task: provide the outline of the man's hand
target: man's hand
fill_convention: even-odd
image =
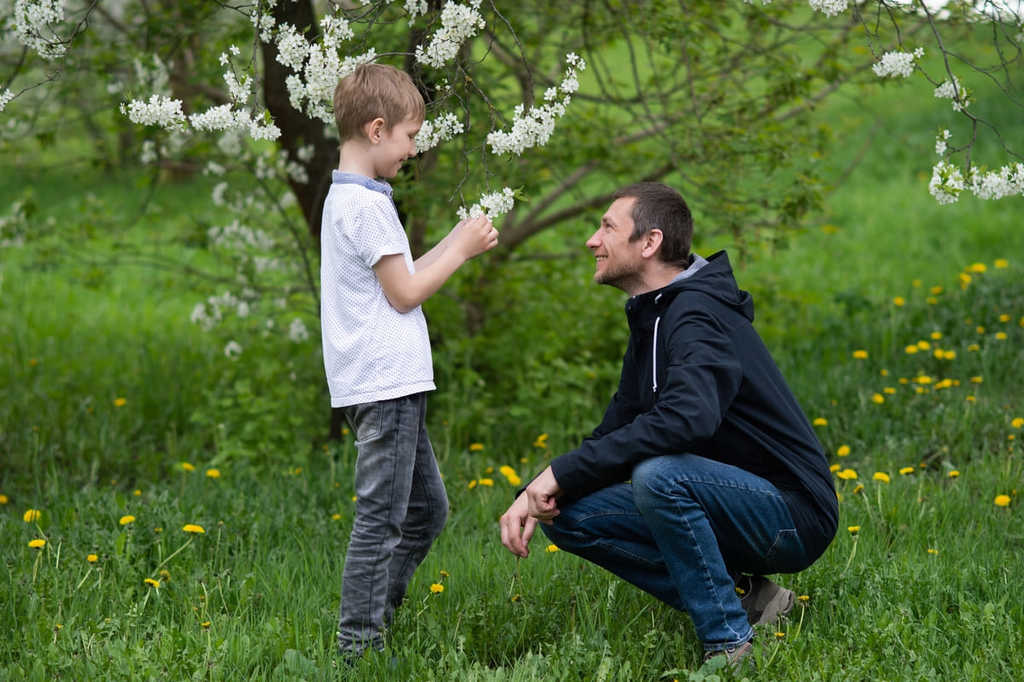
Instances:
[[[556,497],[561,494],[561,490],[550,466],[549,466],[527,486],[524,494],[528,499],[528,512],[530,516],[542,522],[550,524],[552,519],[560,513],[557,507]]]
[[[528,544],[536,528],[537,520],[528,515],[528,499],[525,491],[514,502],[500,519],[501,540],[503,545],[511,552],[517,556],[523,558],[527,557],[529,553]]]

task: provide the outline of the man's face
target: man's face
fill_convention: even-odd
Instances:
[[[379,141],[374,147],[374,169],[377,177],[386,178],[394,178],[405,161],[416,154],[415,136],[419,131],[423,121],[411,118],[398,123],[389,131],[385,130],[381,132]]]
[[[631,214],[636,199],[632,197],[624,197],[614,201],[602,217],[600,227],[586,242],[587,247],[591,249],[596,259],[594,278],[595,283],[614,286],[632,294],[636,284],[640,282],[643,262],[640,254],[642,247],[642,239],[631,243],[629,239],[635,226]]]

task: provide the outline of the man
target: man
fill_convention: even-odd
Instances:
[[[764,574],[801,571],[818,558],[832,541],[838,522],[837,498],[822,447],[753,325],[753,305],[750,294],[737,288],[725,251],[706,259],[690,254],[693,225],[688,206],[674,189],[659,183],[639,183],[620,190],[587,244],[596,258],[594,282],[618,287],[631,296],[625,305],[630,334],[618,388],[599,426],[578,448],[557,458],[524,489],[500,520],[502,543],[515,555],[525,557],[538,520],[553,543],[601,566],[691,616],[707,657],[724,654],[735,665],[752,652],[753,624],[772,622],[792,608],[793,593],[764,578]]]

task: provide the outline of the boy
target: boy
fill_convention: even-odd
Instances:
[[[485,216],[458,223],[440,243],[414,262],[387,183],[376,178],[394,178],[404,161],[416,153],[414,139],[424,119],[425,103],[408,74],[389,66],[366,63],[338,82],[334,96],[335,115],[341,141],[340,163],[325,201],[321,234],[321,311],[323,354],[332,407],[342,408],[356,438],[357,456],[355,477],[356,511],[343,573],[338,642],[340,654],[351,661],[369,648],[383,649],[383,632],[404,595],[410,579],[446,522],[448,510],[447,496],[425,427],[426,392],[434,389],[430,346],[421,306],[465,261],[497,245],[497,232]]]

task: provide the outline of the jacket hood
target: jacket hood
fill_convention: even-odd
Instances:
[[[754,316],[754,309],[752,297],[747,291],[738,288],[726,250],[722,250],[708,257],[707,264],[689,277],[676,281],[660,289],[635,296],[636,305],[645,307],[649,300],[659,309],[669,305],[679,293],[693,291],[700,292],[735,310],[752,323]]]

